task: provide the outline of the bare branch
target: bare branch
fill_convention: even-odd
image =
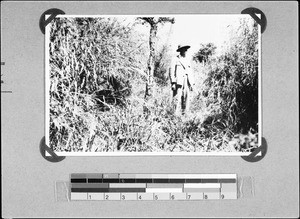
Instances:
[[[143,24],[147,23],[151,25],[155,24],[154,17],[138,17],[137,19],[142,21],[142,25]]]
[[[169,22],[173,24],[175,23],[175,18],[165,17],[159,17],[158,22],[158,23],[163,24]]]
[[[141,20],[143,25],[144,24],[147,23],[151,25],[151,26],[159,24],[163,24],[162,25],[169,22],[173,24],[175,23],[175,18],[167,17],[160,17],[157,19],[156,19],[153,17],[138,17],[137,20]]]

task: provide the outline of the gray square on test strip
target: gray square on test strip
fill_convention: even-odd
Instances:
[[[152,179],[152,174],[136,174],[135,177],[137,179]]]
[[[107,183],[92,183],[90,184],[86,183],[72,183],[71,186],[71,188],[109,188],[109,184]]]
[[[132,179],[136,178],[136,174],[119,174],[119,178],[122,179]]]
[[[114,179],[117,178],[115,179],[119,178],[119,174],[115,173],[111,173],[109,174],[103,174],[103,179]]]
[[[86,178],[86,175],[88,174],[84,173],[71,173],[71,179],[82,178]]]
[[[86,176],[86,178],[95,178],[102,179],[103,175],[104,174],[98,173],[87,173]]]

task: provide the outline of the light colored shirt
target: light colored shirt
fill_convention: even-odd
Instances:
[[[194,86],[195,83],[193,74],[190,61],[186,58],[182,57],[179,55],[177,56],[176,56],[172,62],[171,71],[171,82],[179,85],[183,85],[184,83],[185,78],[187,77],[187,81],[189,86]]]

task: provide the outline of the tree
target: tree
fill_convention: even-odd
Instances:
[[[154,66],[154,72],[155,82],[159,84],[164,86],[167,85],[169,76],[169,67],[171,64],[172,58],[172,54],[171,45],[165,44],[158,49],[158,50],[155,57]]]
[[[213,55],[214,54],[215,54],[216,47],[213,43],[210,43],[206,44],[200,44],[200,49],[194,54],[193,58],[195,61],[206,63],[208,61],[209,57]]]
[[[149,42],[150,52],[147,64],[147,79],[145,93],[145,99],[147,99],[152,96],[152,91],[154,75],[155,54],[155,49],[157,41],[157,33],[159,24],[163,25],[164,24],[168,22],[172,23],[172,24],[176,23],[174,18],[162,17],[139,17],[138,19],[142,21],[142,24],[148,24],[150,25],[150,29]]]

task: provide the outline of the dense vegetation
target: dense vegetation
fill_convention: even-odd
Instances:
[[[171,100],[171,90],[168,76],[171,59],[170,45],[162,45],[156,52],[154,63],[154,80],[153,95],[150,100],[145,100],[145,84],[147,80],[148,36],[138,32],[136,28],[139,23],[125,25],[116,19],[108,18],[57,18],[50,25],[50,42],[49,46],[50,60],[50,144],[55,151],[82,152],[90,151],[105,152],[111,151],[160,152],[167,152],[250,151],[257,146],[258,80],[258,48],[257,25],[250,27],[246,21],[242,19],[240,27],[235,33],[222,54],[217,56],[213,52],[205,54],[204,59],[195,59],[194,66],[195,74],[198,82],[192,100],[192,108],[189,116],[178,117],[174,115],[174,105]],[[195,57],[205,51],[201,45]],[[143,110],[146,106],[147,111]]]

